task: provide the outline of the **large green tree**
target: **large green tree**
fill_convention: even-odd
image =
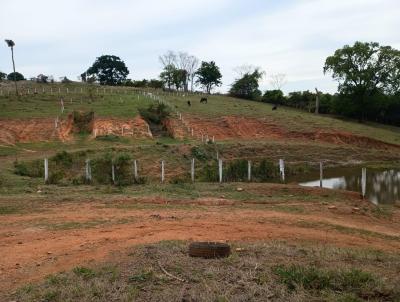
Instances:
[[[170,91],[174,84],[174,76],[176,69],[174,65],[173,64],[170,64],[166,65],[160,75],[160,78],[164,85]]]
[[[259,88],[259,81],[263,76],[264,73],[257,67],[253,72],[246,72],[242,77],[238,79],[233,83],[231,88],[229,92],[233,96],[246,99],[255,100],[261,96],[261,91],[257,88]]]
[[[98,57],[91,67],[87,71],[81,75],[82,79],[93,77],[102,85],[119,85],[123,83],[126,79],[129,73],[129,71],[124,62],[119,57],[111,55],[105,55]]]
[[[197,80],[196,83],[197,83],[204,87],[207,93],[209,94],[213,88],[221,85],[222,74],[221,73],[218,66],[216,65],[214,61],[206,62],[202,61],[200,68],[196,71]]]
[[[348,97],[349,101],[355,103],[348,105],[354,108],[360,121],[364,120],[368,111],[375,107],[373,103],[377,101],[376,95],[384,93],[393,95],[399,92],[400,86],[400,51],[396,50],[389,46],[381,46],[375,42],[367,43],[357,42],[352,46],[346,45],[327,58],[324,67],[324,73],[331,72],[334,79],[339,82],[339,92]]]
[[[24,76],[21,73],[17,72],[13,72],[7,75],[7,79],[10,81],[20,81],[25,80]]]
[[[263,94],[262,101],[264,102],[271,103],[276,105],[280,104],[284,104],[286,99],[282,90],[278,89],[274,90],[269,90],[265,91],[264,96]]]

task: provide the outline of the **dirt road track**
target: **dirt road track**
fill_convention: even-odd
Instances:
[[[143,208],[106,208],[104,203],[92,203],[83,205],[69,204],[48,209],[44,212],[26,215],[13,215],[3,216],[0,234],[0,292],[5,294],[22,285],[39,280],[47,275],[69,269],[89,262],[106,260],[113,251],[122,251],[129,246],[166,240],[197,240],[242,241],[270,240],[307,241],[339,246],[364,247],[394,251],[400,250],[400,241],[385,239],[384,235],[391,236],[399,233],[400,228],[398,224],[393,225],[370,217],[334,214],[322,208],[321,213],[309,215],[292,214],[267,210],[226,206],[192,206],[187,209],[175,209],[159,207],[153,209]],[[313,223],[337,224],[349,228],[361,228],[382,234],[382,238],[347,234],[335,231],[301,226],[302,221]]]

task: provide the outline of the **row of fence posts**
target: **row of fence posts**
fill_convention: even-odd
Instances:
[[[90,159],[85,160],[85,178],[89,183],[92,179],[92,172],[90,163]],[[218,179],[221,184],[223,181],[223,160],[218,157]],[[49,179],[49,165],[48,158],[44,158],[44,181],[47,183]],[[195,160],[193,157],[191,160],[191,166],[190,171],[191,181],[195,183]],[[139,176],[138,173],[138,161],[134,159],[133,164],[133,169],[134,179],[137,180]],[[284,161],[282,159],[279,161],[281,178],[282,182],[286,181],[285,180],[284,168],[285,169],[284,165]],[[163,159],[161,162],[161,182],[164,183],[165,181],[165,162]],[[252,178],[251,172],[252,173],[251,161],[248,161],[247,178],[250,182]],[[115,183],[115,166],[112,162],[111,169],[111,175],[113,183]]]
[[[366,188],[367,172],[366,168],[362,168],[361,181],[361,187],[362,197],[365,198],[366,194]],[[85,178],[89,183],[92,179],[92,174],[90,162],[88,158],[85,162]],[[218,179],[221,184],[223,181],[223,160],[219,158],[217,151],[218,169]],[[285,163],[283,159],[279,159],[279,165],[280,177],[282,182],[285,182]],[[49,165],[48,158],[44,158],[44,181],[47,183],[49,179]],[[191,167],[190,171],[191,181],[195,183],[195,160],[196,159],[192,158],[191,163]],[[252,179],[252,162],[249,160],[247,163],[247,180],[250,182]],[[133,164],[133,169],[134,179],[137,180],[138,178],[138,161],[134,159]],[[165,181],[165,162],[163,159],[161,162],[161,182],[164,183]],[[323,164],[324,163],[320,162],[320,187],[323,188]],[[115,167],[112,163],[111,169],[112,179],[113,183],[115,183]]]
[[[60,87],[56,88],[51,87],[47,89],[43,86],[42,89],[34,88],[22,88],[21,93],[28,95],[33,94],[37,94],[41,93],[43,94],[50,93],[52,96],[54,93],[63,94],[70,94],[87,93],[90,91],[82,88],[76,88],[78,87],[72,88],[66,87],[65,90]],[[101,88],[96,88],[96,94],[99,95],[102,91],[104,95],[105,94],[120,94],[128,94],[129,92],[142,94],[149,93],[153,93],[155,92],[149,92],[136,89],[123,89]],[[155,91],[156,95],[173,96],[179,96],[184,97],[188,95],[204,95],[200,92],[181,92]],[[0,89],[0,96],[13,94],[14,91],[11,89],[6,89],[6,94],[3,89]]]

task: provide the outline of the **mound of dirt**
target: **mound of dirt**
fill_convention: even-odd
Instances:
[[[189,136],[189,132],[187,129],[187,127],[179,121],[175,119],[166,119],[163,121],[163,125],[170,136],[177,139],[182,139]]]
[[[34,119],[20,119],[0,120],[0,142],[6,144],[14,144],[18,142],[47,141],[57,139],[65,142],[71,138],[70,134],[72,130],[72,121],[71,117],[66,120],[59,120],[51,118],[36,118]]]
[[[265,119],[234,116],[225,116],[217,118],[201,118],[190,116],[185,116],[183,123],[177,120],[168,122],[168,128],[173,137],[181,138],[189,135],[187,129],[188,128],[194,129],[194,136],[199,139],[203,135],[208,135],[210,138],[214,136],[216,140],[233,139],[280,139],[309,140],[325,142],[333,144],[342,144],[365,148],[386,149],[400,148],[398,145],[387,143],[367,137],[353,134],[353,133],[338,131],[324,131],[306,132],[288,131]]]
[[[10,145],[20,142],[35,142],[55,140],[67,141],[72,139],[72,134],[81,131],[83,128],[76,124],[76,119],[73,115],[69,115],[67,119],[40,118],[28,119],[16,119],[0,120],[0,143]],[[87,131],[91,132],[96,136],[106,135],[127,136],[137,138],[152,138],[152,134],[146,122],[139,116],[132,119],[101,118],[91,119],[88,125]]]
[[[334,132],[318,131],[316,132],[310,132],[306,133],[302,132],[292,132],[288,133],[288,137],[309,140],[321,141],[325,142],[339,145],[343,144],[366,148],[385,149],[391,149],[395,148],[400,149],[400,146],[398,145],[387,143],[374,139],[368,137],[356,135],[348,132]]]
[[[285,133],[277,126],[265,120],[253,118],[233,116],[226,116],[210,119],[184,116],[186,125],[194,130],[194,136],[198,138],[207,134],[210,138],[214,136],[218,140],[237,138],[243,139],[266,138],[281,138]],[[179,125],[184,130],[175,128],[174,132],[182,133],[186,131],[184,123]]]
[[[93,135],[96,136],[111,135],[131,137],[138,138],[152,138],[152,134],[148,124],[142,117],[138,116],[132,119],[103,118],[96,118],[94,122],[93,129]]]

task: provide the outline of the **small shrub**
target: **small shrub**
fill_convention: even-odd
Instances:
[[[129,277],[129,282],[145,282],[151,280],[153,280],[152,279],[154,275],[153,271],[144,271],[140,273]]]
[[[132,159],[130,155],[125,153],[120,153],[122,154],[117,155],[115,161],[114,159],[115,173],[115,184],[121,186],[129,185],[133,183],[134,182],[133,167]]]
[[[96,274],[92,269],[84,267],[76,267],[73,269],[73,273],[76,275],[81,277],[85,279],[90,279],[96,276]]]
[[[108,153],[107,153],[101,157],[98,158],[91,161],[92,169],[92,176],[95,181],[101,184],[111,184],[112,182],[112,154]]]
[[[199,181],[210,182],[217,182],[219,178],[218,169],[218,163],[215,161],[211,161],[213,162],[208,163],[198,172],[197,176]]]
[[[192,157],[193,157],[198,160],[203,161],[210,159],[210,156],[205,148],[203,148],[200,146],[196,146],[191,149],[191,153]]]
[[[89,112],[84,112],[74,111],[73,114],[74,127],[76,132],[81,133],[91,133],[93,128],[94,117],[94,113],[93,111]]]
[[[225,182],[226,181],[245,181],[247,178],[248,168],[248,164],[247,160],[239,159],[232,162],[227,163],[226,167],[223,174]]]
[[[27,162],[21,162],[15,161],[14,164],[14,173],[21,176],[38,177],[43,177],[44,175],[44,164],[42,160],[33,160],[35,161]]]
[[[310,289],[319,290],[325,289],[331,286],[332,278],[330,274],[324,271],[318,269],[314,267],[306,267],[294,265],[286,267],[288,266],[276,266],[273,273],[277,274],[280,278],[281,282],[285,284],[290,290],[294,290],[297,286],[301,286],[306,289]]]
[[[273,163],[264,159],[262,161],[255,165],[252,169],[252,177],[260,181],[266,181],[279,177],[279,167]]]
[[[187,175],[176,176],[171,179],[170,182],[172,184],[183,184],[191,182],[191,177],[188,173]]]
[[[97,135],[96,140],[110,142],[116,142],[120,141],[120,137],[115,135],[110,134],[108,135],[98,136]]]
[[[148,181],[149,180],[145,177],[140,177],[140,176],[136,179],[135,180],[135,184],[146,184]]]
[[[370,273],[356,269],[352,269],[348,271],[336,271],[320,269],[315,267],[308,267],[297,265],[286,266],[280,265],[273,269],[274,273],[279,276],[281,282],[285,284],[290,290],[294,290],[299,286],[307,290],[318,291],[329,290],[337,292],[355,294],[350,296],[347,295],[348,299],[344,301],[356,301],[357,297],[362,298],[374,298],[380,295],[381,293],[376,280]],[[393,294],[389,292],[386,294],[390,295]]]
[[[70,168],[71,167],[73,162],[73,158],[71,154],[65,151],[63,151],[56,154],[56,155],[51,158],[51,160],[56,161],[54,162],[58,165],[60,165],[66,168]]]
[[[58,170],[58,171],[51,172],[48,179],[47,184],[59,184],[64,177],[65,177],[65,173],[62,171]]]
[[[157,103],[159,104],[152,104],[147,108],[140,108],[139,111],[140,115],[148,122],[159,125],[163,123],[161,122],[170,115],[170,111],[166,105],[162,103]]]

